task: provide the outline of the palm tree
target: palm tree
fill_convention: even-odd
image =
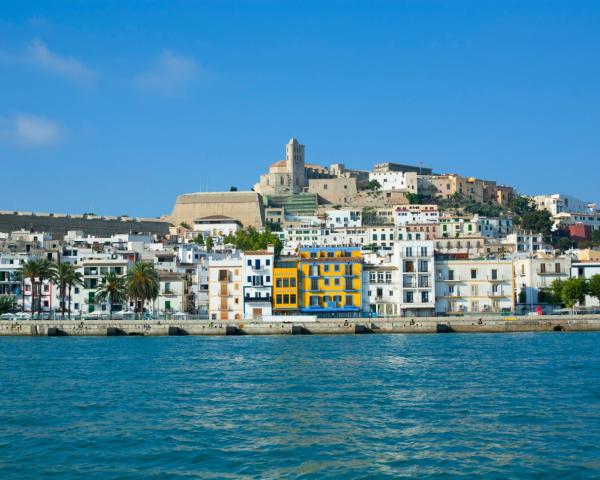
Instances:
[[[72,267],[67,277],[66,281],[68,288],[68,316],[71,320],[71,302],[72,298],[71,293],[73,287],[79,285],[83,285],[83,274],[75,269],[75,267],[71,266]]]
[[[143,306],[145,301],[151,301],[157,298],[159,293],[159,280],[158,273],[151,264],[142,262],[136,262],[126,275],[126,285],[127,295],[134,300],[135,308],[135,312],[143,312]]]
[[[31,318],[33,319],[36,307],[38,308],[38,315],[41,311],[41,302],[39,298],[36,304],[36,293],[39,285],[40,295],[41,293],[41,286],[45,280],[51,277],[51,262],[45,259],[31,259],[22,264],[21,271],[22,278],[27,278],[31,281],[32,295]]]
[[[116,273],[112,272],[103,276],[101,285],[97,289],[95,295],[95,301],[98,303],[108,301],[110,309],[109,312],[109,318],[112,319],[113,307],[114,303],[120,303],[125,300],[127,291],[125,281],[125,277],[117,275]]]
[[[64,320],[65,312],[65,305],[67,285],[68,278],[72,275],[74,268],[70,263],[63,263],[52,264],[52,282],[59,287],[60,302],[62,317]]]

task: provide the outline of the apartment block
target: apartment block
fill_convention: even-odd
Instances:
[[[465,314],[510,312],[514,310],[515,303],[514,298],[513,267],[512,260],[477,260],[473,259],[457,260],[451,260],[437,259],[436,264],[436,312],[440,314]]]
[[[241,258],[232,257],[218,260],[214,260],[209,263],[209,290],[208,294],[209,308],[210,320],[242,320],[243,316],[242,283],[242,269],[243,267]]]
[[[362,306],[362,269],[361,250],[356,247],[317,247],[313,248],[301,248],[299,253],[300,311],[321,316],[337,315],[342,316],[358,316]]]
[[[243,267],[242,279],[243,299],[243,309],[244,319],[259,319],[264,316],[268,316],[272,315],[272,302],[274,255],[274,249],[272,245],[266,250],[252,251],[247,251],[242,255]]]

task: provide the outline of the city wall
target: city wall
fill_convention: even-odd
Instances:
[[[241,322],[226,322],[206,320],[168,320],[162,321],[126,320],[0,320],[0,336],[129,336],[228,335],[287,335],[320,334],[441,333],[563,332],[590,331],[600,331],[600,315],[578,315],[576,316],[546,316],[537,318],[517,317],[472,317],[410,317],[379,319],[340,319],[311,322],[270,323],[257,321]]]

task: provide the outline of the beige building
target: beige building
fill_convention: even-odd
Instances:
[[[241,320],[243,316],[242,285],[242,258],[229,258],[221,260],[213,260],[209,261],[208,276],[209,290],[208,294],[209,312],[209,316],[211,320]]]
[[[268,173],[260,176],[260,180],[254,187],[254,191],[267,195],[276,195],[301,193],[306,185],[306,167],[304,159],[304,145],[300,144],[295,138],[291,138],[286,146],[286,158],[270,165]]]
[[[171,215],[168,220],[175,225],[186,224],[192,227],[197,219],[213,216],[226,216],[238,221],[245,227],[263,228],[264,224],[264,209],[260,195],[255,192],[221,192],[191,193],[178,196]]]
[[[350,177],[338,177],[340,178],[318,179],[310,179],[308,189],[309,193],[317,194],[319,199],[319,203],[340,204],[350,204],[357,193],[357,183],[356,178]]]
[[[504,205],[510,202],[514,196],[514,189],[508,186],[498,185],[494,181],[478,179],[474,177],[465,177],[455,174],[445,174],[441,175],[422,175],[418,177],[418,191],[425,194],[429,194],[437,198],[443,198],[448,199],[458,194],[465,198],[481,203],[486,202],[494,202],[500,205]]]

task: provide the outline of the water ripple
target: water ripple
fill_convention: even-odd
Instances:
[[[198,337],[142,338],[0,338],[0,479],[98,479],[283,478],[447,478],[481,476],[488,478],[600,478],[600,334],[397,335],[209,338]]]

